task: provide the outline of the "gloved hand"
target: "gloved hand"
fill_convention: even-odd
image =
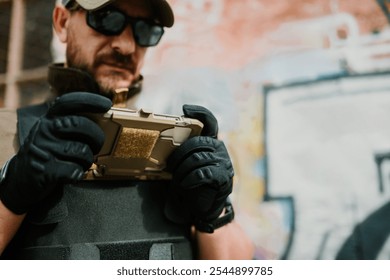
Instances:
[[[204,107],[193,105],[183,105],[183,111],[186,117],[195,118],[201,121],[204,125],[201,136],[194,137],[187,140],[171,154],[167,162],[167,170],[172,173],[171,190],[165,209],[165,213],[168,218],[174,222],[183,224],[187,223],[195,225],[201,222],[209,222],[215,220],[223,211],[227,197],[232,191],[232,184],[234,173],[232,164],[226,148],[223,142],[216,139],[218,131],[218,126],[217,121],[213,114]]]
[[[93,163],[93,155],[99,152],[104,142],[104,134],[100,127],[92,121],[79,114],[92,113],[103,113],[110,109],[112,102],[107,98],[96,94],[83,92],[74,92],[58,97],[45,115],[40,118],[30,131],[28,136],[16,155],[9,162],[7,175],[0,187],[0,199],[8,209],[17,214],[21,214],[27,211],[57,188],[64,184],[74,182],[81,179],[84,173]]]

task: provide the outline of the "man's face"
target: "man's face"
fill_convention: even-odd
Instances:
[[[116,36],[107,36],[99,33],[88,26],[86,22],[86,12],[82,10],[72,13],[69,21],[68,28],[67,47],[66,54],[68,66],[85,70],[93,76],[98,83],[103,92],[111,92],[116,89],[121,88],[128,88],[140,75],[141,68],[143,64],[146,48],[138,46],[135,41],[133,35],[130,25],[120,34]],[[145,1],[133,0],[120,0],[115,2],[115,6],[128,15],[132,17],[136,17],[151,18],[151,12]]]

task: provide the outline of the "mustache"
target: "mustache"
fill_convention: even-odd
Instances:
[[[135,68],[135,64],[131,55],[124,55],[118,52],[114,51],[113,51],[109,53],[104,53],[97,56],[94,62],[94,67],[95,67],[101,64],[109,64],[117,66],[128,70],[132,72],[134,72]]]

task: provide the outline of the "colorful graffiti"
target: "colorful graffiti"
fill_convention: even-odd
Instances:
[[[298,258],[336,258],[336,248],[324,250],[319,245],[309,249],[299,241],[297,233],[308,229],[298,224],[296,215],[303,207],[295,192],[283,191],[273,193],[272,187],[267,180],[267,167],[269,160],[264,149],[265,131],[264,93],[270,87],[365,71],[382,71],[390,66],[382,52],[382,59],[375,61],[371,54],[381,52],[372,47],[377,44],[383,45],[388,35],[386,30],[382,33],[377,30],[386,29],[387,21],[379,7],[375,1],[366,0],[357,7],[353,1],[274,1],[252,0],[236,1],[232,0],[210,1],[170,0],[176,15],[176,22],[173,28],[167,30],[164,40],[158,48],[150,50],[145,67],[145,89],[138,102],[138,106],[166,113],[181,113],[181,103],[194,103],[206,106],[216,114],[220,124],[220,137],[226,141],[230,153],[234,161],[236,170],[234,198],[237,209],[239,221],[256,243],[256,258],[263,259]]]

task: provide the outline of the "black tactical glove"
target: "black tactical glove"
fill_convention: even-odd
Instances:
[[[217,219],[223,211],[227,197],[232,191],[232,182],[234,173],[232,164],[226,148],[223,142],[216,139],[218,131],[218,126],[217,121],[211,112],[202,107],[193,105],[183,105],[183,111],[186,117],[195,118],[201,121],[204,125],[202,132],[202,136],[193,137],[186,141],[172,153],[167,162],[168,170],[172,173],[171,192],[165,208],[166,216],[172,221],[183,224],[188,223],[196,225],[212,222]]]
[[[104,134],[100,127],[92,121],[79,114],[92,113],[103,113],[110,109],[112,104],[110,100],[100,95],[83,92],[74,92],[58,97],[45,115],[34,125],[24,143],[20,148],[18,152],[10,161],[5,179],[0,186],[0,199],[8,209],[17,214],[21,214],[26,212],[58,187],[64,184],[74,182],[81,179],[84,173],[93,163],[93,155],[99,152],[104,141]]]

